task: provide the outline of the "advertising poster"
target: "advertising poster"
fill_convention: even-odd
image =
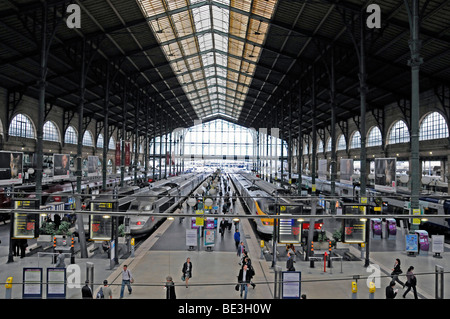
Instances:
[[[215,240],[215,230],[213,229],[205,229],[204,232],[204,245],[205,247],[210,246],[214,246]]]
[[[344,184],[348,184],[352,185],[353,183],[352,177],[354,169],[353,166],[353,159],[340,159],[340,182]]]
[[[115,164],[116,166],[120,166],[121,164],[121,148],[120,143],[121,145],[120,141],[118,141],[116,142],[115,157]]]
[[[130,166],[131,164],[131,142],[129,141],[125,141],[125,166]]]
[[[98,163],[98,156],[88,156],[88,176],[97,176],[99,172]]]
[[[18,184],[22,183],[23,175],[23,153],[15,152],[8,152],[0,151],[0,185],[5,185]]]
[[[318,162],[318,178],[322,180],[327,180],[327,160],[325,159],[320,159]]]
[[[418,235],[414,234],[409,234],[405,236],[406,243],[405,250],[410,253],[412,252],[417,253],[418,251]]]
[[[395,193],[396,191],[396,158],[375,158],[375,190],[386,192]]]
[[[53,174],[54,178],[64,178],[69,177],[70,173],[70,155],[68,154],[54,154],[53,157],[53,165],[54,163],[53,170]]]

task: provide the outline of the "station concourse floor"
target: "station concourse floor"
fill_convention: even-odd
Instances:
[[[226,231],[223,240],[217,232],[216,243],[210,252],[203,246],[190,252],[185,242],[185,230],[189,228],[190,218],[185,218],[181,224],[178,217],[173,220],[167,220],[149,237],[137,247],[133,257],[118,260],[120,264],[111,269],[106,255],[96,255],[92,258],[83,259],[77,257],[75,262],[80,267],[84,284],[86,264],[90,263],[94,265],[94,297],[104,279],[108,280],[113,292],[113,299],[118,299],[120,295],[122,266],[126,264],[135,279],[131,296],[125,287],[124,299],[166,299],[164,287],[166,276],[171,275],[174,281],[177,299],[193,300],[208,299],[233,300],[241,298],[235,287],[240,266],[234,243],[234,225],[230,232]],[[325,272],[323,262],[316,261],[312,269],[309,262],[298,256],[295,265],[296,270],[302,272],[301,294],[305,294],[310,299],[369,299],[369,290],[366,277],[373,275],[373,267],[364,268],[364,255],[356,246],[339,243],[337,248],[348,248],[353,255],[362,258],[355,261],[334,261],[332,268],[326,267]],[[417,288],[419,299],[435,299],[435,265],[441,265],[446,272],[450,267],[450,249],[447,244],[442,258],[433,258],[431,251],[428,255],[406,256],[404,240],[405,231],[400,229],[396,240],[379,239],[370,241],[370,265],[379,266],[380,275],[374,299],[385,299],[385,288],[391,280],[390,275],[395,259],[400,257],[403,273],[399,279],[404,282],[407,268],[413,264],[418,281]],[[241,219],[239,229],[256,273],[252,281],[256,284],[255,289],[249,287],[247,299],[269,300],[274,298],[274,272],[271,261],[261,256],[260,239],[255,235],[249,219]],[[7,277],[13,276],[16,283],[22,282],[22,268],[27,267],[52,267],[51,258],[30,256],[22,259],[15,257],[14,263],[7,263],[7,245],[0,245],[0,282],[5,283]],[[187,257],[190,257],[193,267],[193,274],[187,289],[181,278],[181,268]],[[278,248],[277,264],[284,272],[286,261],[284,248],[281,244]],[[67,288],[67,299],[81,299],[81,288]],[[444,299],[450,299],[450,276],[446,273],[444,277]],[[13,286],[12,299],[21,299],[22,293],[20,284]],[[355,275],[359,276],[357,296],[352,295],[351,284]],[[243,209],[238,200],[232,211],[241,213]],[[5,295],[5,285],[0,285],[0,301]],[[403,288],[398,285],[399,291],[396,299],[402,299]],[[413,299],[412,290],[405,299]],[[223,216],[230,216],[218,214],[218,219]],[[66,265],[71,261],[66,258]]]

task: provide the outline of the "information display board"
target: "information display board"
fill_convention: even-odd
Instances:
[[[112,239],[112,230],[113,222],[111,216],[107,214],[103,215],[97,215],[91,214],[89,219],[89,230],[90,240],[95,241],[108,241]],[[91,201],[91,211],[112,212],[117,211],[118,203],[117,201]]]
[[[361,218],[352,218],[343,220],[343,230],[344,228],[343,237],[343,243],[349,243],[353,244],[358,243],[364,243],[366,240],[366,224],[365,220],[361,220],[366,213],[366,206],[360,205],[347,205],[343,207],[344,211],[344,215],[361,215]]]
[[[46,293],[47,299],[66,299],[66,287],[65,283],[66,273],[66,268],[47,268],[47,289]]]
[[[282,273],[282,299],[300,299],[301,295],[301,272],[299,271],[285,271],[283,272]]]
[[[24,267],[23,272],[22,299],[42,299],[42,291],[43,269],[39,268],[32,267],[28,268]]]
[[[296,219],[290,218],[285,219],[281,217],[278,221],[278,242],[282,244],[296,244],[301,243],[301,235],[302,223]],[[293,214],[302,214],[302,205],[296,206],[280,206],[280,216],[289,216]]]
[[[18,239],[31,239],[39,237],[39,214],[33,213],[18,212],[13,214],[13,233],[12,237]],[[23,209],[38,210],[40,206],[40,199],[29,199],[25,200],[14,200],[14,209]]]

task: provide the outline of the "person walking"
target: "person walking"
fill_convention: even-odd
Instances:
[[[394,280],[392,280],[388,286],[386,288],[386,299],[394,299],[396,296],[398,292],[398,289],[394,289],[395,285],[396,285]]]
[[[64,255],[61,250],[60,250],[57,256],[56,264],[55,267],[58,268],[65,268],[65,264],[64,259],[65,259]]]
[[[240,233],[238,229],[236,229],[234,234],[234,238],[236,249],[237,250],[238,250],[240,241]]]
[[[409,291],[412,289],[414,294],[414,299],[418,299],[417,291],[416,289],[417,281],[416,277],[413,272],[414,268],[413,266],[410,266],[406,274],[407,279],[406,286],[408,287],[406,291],[404,292],[403,297],[404,298],[405,298]]]
[[[103,282],[103,287],[100,288],[97,294],[97,299],[112,299],[112,291],[110,287],[108,286],[108,282],[109,281],[105,280]]]
[[[192,279],[192,264],[189,257],[188,257],[186,261],[183,265],[182,270],[182,276],[184,279],[186,283],[186,288],[188,288],[188,282],[191,277]]]
[[[405,284],[401,281],[398,278],[399,275],[402,274],[401,265],[400,259],[397,258],[394,263],[394,267],[392,270],[391,276],[392,280],[398,282],[404,289]]]
[[[240,246],[239,244],[237,251],[237,256],[241,259],[241,257],[245,251],[245,247],[243,242],[240,242]],[[241,264],[241,260],[239,262],[240,266]]]
[[[222,217],[219,227],[219,231],[221,235],[222,240],[223,239],[225,230],[227,226],[226,223],[225,219],[223,218]]]
[[[175,285],[171,276],[167,276],[166,279],[165,290],[166,288],[166,299],[176,299],[175,286]]]
[[[125,285],[127,285],[128,290],[129,294],[132,294],[132,290],[131,283],[134,281],[131,272],[128,270],[127,265],[125,265],[123,266],[122,277],[122,284],[120,294],[120,295],[121,300],[123,297]]]
[[[286,267],[287,271],[295,271],[294,262],[293,257],[292,257],[290,252],[288,252],[288,258],[286,262]]]
[[[249,270],[247,265],[244,265],[240,270],[238,276],[238,282],[240,285],[240,297],[242,297],[244,292],[244,299],[247,299],[248,289],[248,287],[250,284],[253,274],[251,270]]]
[[[92,290],[90,286],[89,285],[89,280],[86,280],[85,282],[85,286],[83,286],[81,290],[82,294],[82,298],[85,299],[92,299],[93,297]]]

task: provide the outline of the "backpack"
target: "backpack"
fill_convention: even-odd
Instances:
[[[97,294],[96,298],[99,299],[104,299],[103,289],[101,287]]]

